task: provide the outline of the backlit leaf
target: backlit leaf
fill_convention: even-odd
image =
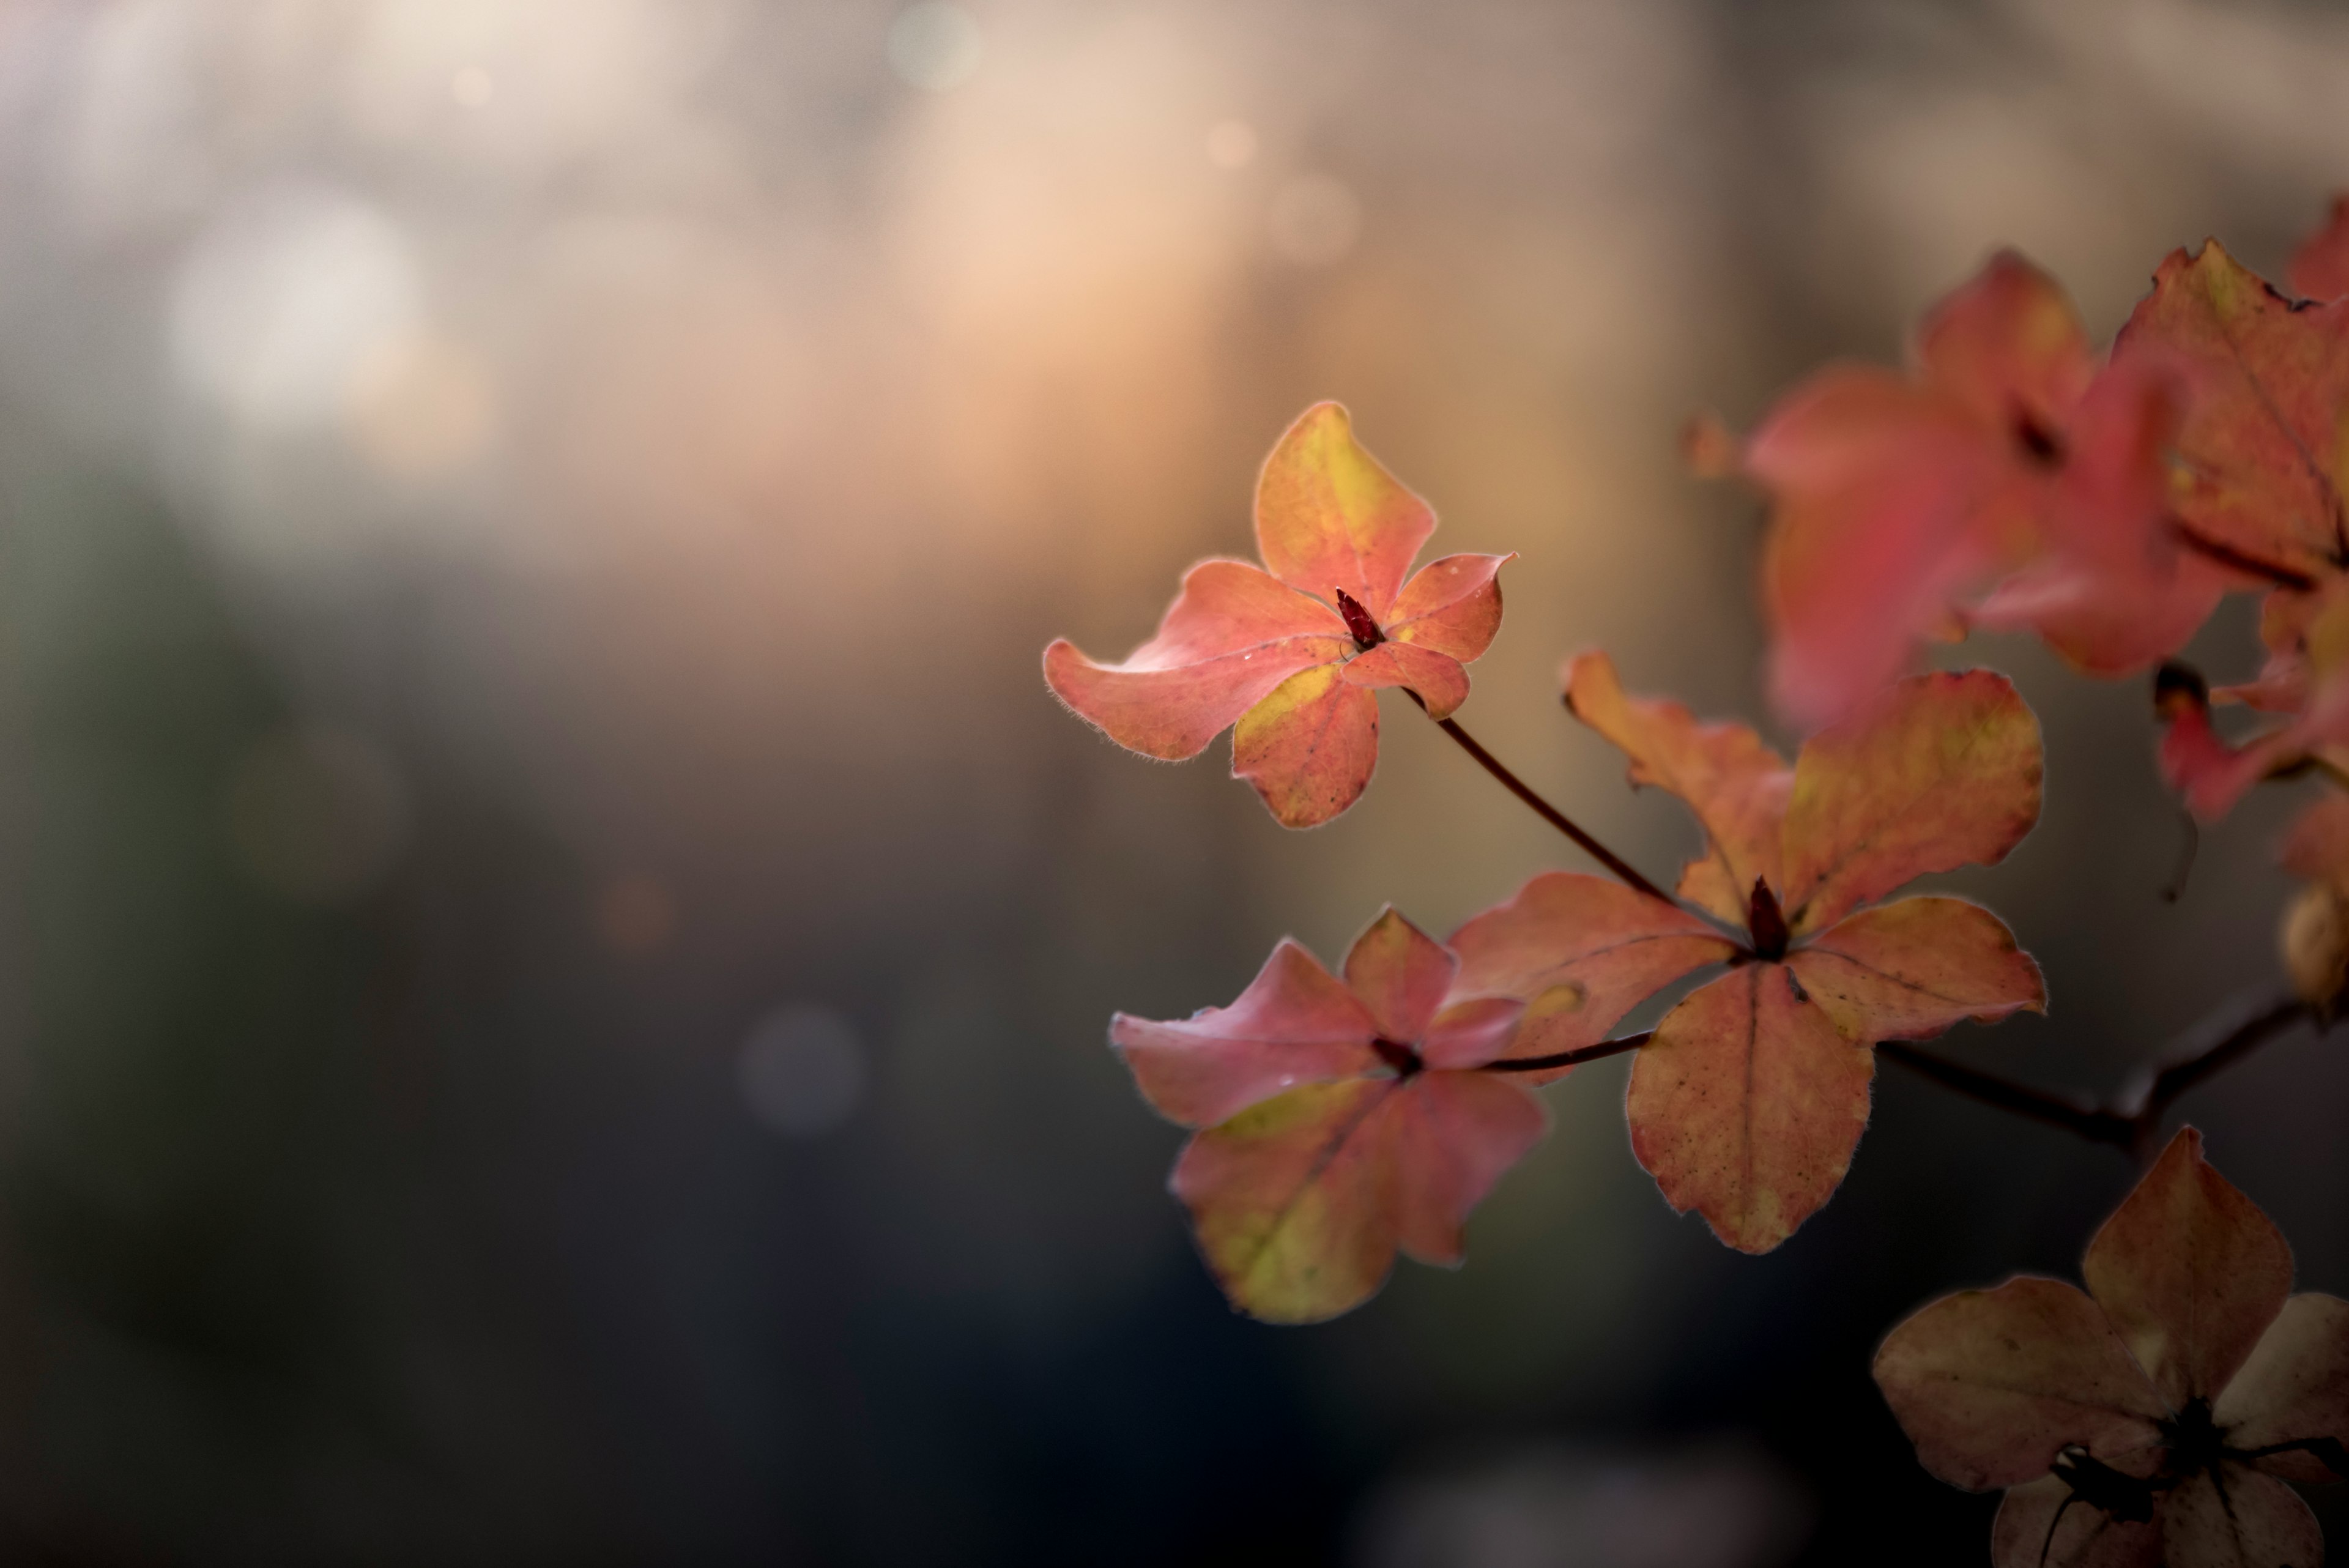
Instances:
[[[1270,812],[1286,827],[1309,827],[1330,820],[1350,806],[1366,788],[1376,763],[1379,712],[1372,691],[1346,681],[1341,666],[1331,664],[1299,671],[1241,716],[1234,730],[1234,774],[1254,784]]]
[[[1743,922],[1752,885],[1757,877],[1775,888],[1784,887],[1780,826],[1795,775],[1750,727],[1733,722],[1700,722],[1680,702],[1626,697],[1611,659],[1603,653],[1588,653],[1571,659],[1565,673],[1566,699],[1573,714],[1628,754],[1631,783],[1660,787],[1682,799],[1696,815],[1708,841],[1707,853],[1683,869],[1680,894],[1729,921]]]
[[[1434,515],[1358,444],[1344,409],[1327,402],[1307,410],[1275,448],[1259,478],[1256,529],[1270,572],[1242,562],[1208,561],[1192,568],[1155,636],[1119,665],[1095,662],[1062,639],[1045,650],[1046,681],[1067,706],[1127,748],[1167,760],[1194,756],[1226,726],[1234,729],[1234,775],[1250,780],[1283,826],[1306,828],[1331,819],[1358,799],[1376,764],[1378,687],[1403,686],[1436,718],[1448,717],[1468,696],[1464,665],[1489,647],[1502,615],[1496,572],[1513,556],[1461,555],[1438,559],[1404,582],[1412,559],[1434,526]]]
[[[1372,1013],[1354,993],[1295,941],[1283,940],[1247,991],[1228,1007],[1206,1009],[1188,1020],[1161,1023],[1117,1013],[1110,1034],[1149,1103],[1174,1122],[1191,1127],[1209,1126],[1299,1083],[1358,1075],[1379,1064],[1369,1042],[1378,1031]]]
[[[1255,981],[1231,1006],[1169,1023],[1118,1016],[1112,1035],[1154,1106],[1198,1132],[1177,1161],[1171,1185],[1190,1210],[1200,1249],[1235,1307],[1270,1322],[1310,1322],[1347,1311],[1376,1291],[1399,1248],[1433,1263],[1457,1264],[1466,1214],[1547,1129],[1547,1112],[1521,1081],[1482,1070],[1508,1048],[1523,1008],[1514,998],[1459,993],[1456,956],[1388,909],[1355,940],[1339,979],[1292,941],[1280,943]]]
[[[1214,560],[1193,566],[1155,636],[1118,666],[1104,666],[1089,659],[1064,639],[1050,644],[1044,657],[1048,682],[1068,706],[1127,748],[1170,760],[1190,757],[1296,671],[1336,660],[1351,645],[1337,610],[1282,585],[1257,567],[1240,562]]]
[[[1256,504],[1256,532],[1262,557],[1274,576],[1301,592],[1323,597],[1342,589],[1383,622],[1413,558],[1435,527],[1435,515],[1427,504],[1405,488],[1354,439],[1349,412],[1336,402],[1322,402],[1306,410],[1281,438],[1260,472]]]

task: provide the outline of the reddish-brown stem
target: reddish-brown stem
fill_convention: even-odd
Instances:
[[[2153,1153],[2168,1109],[2197,1085],[2243,1059],[2265,1042],[2315,1015],[2306,1003],[2294,995],[2264,995],[2225,1008],[2187,1035],[2165,1061],[2140,1074],[2107,1104],[2035,1088],[1955,1063],[1907,1042],[1882,1042],[1877,1051],[1938,1084],[1985,1104],[2068,1130],[2086,1139],[2117,1147],[2142,1159]]]
[[[1486,1064],[1484,1070],[1497,1072],[1535,1072],[1566,1068],[1635,1050],[1646,1044],[1652,1036],[1652,1030],[1641,1032],[1601,1042],[1592,1045],[1537,1057],[1501,1059]]]
[[[1436,720],[1437,725],[1489,774],[1551,826],[1561,832],[1624,883],[1638,891],[1666,903],[1676,905],[1677,901],[1525,784],[1453,719]],[[1425,711],[1424,701],[1406,688],[1406,693]]]
[[[2254,556],[2228,544],[2207,537],[2178,519],[2170,519],[2173,535],[2190,551],[2227,568],[2274,585],[2304,592],[2313,591],[2317,586],[2315,579],[2306,573]]]

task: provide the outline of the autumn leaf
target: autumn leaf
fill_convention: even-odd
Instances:
[[[1506,1058],[1551,1057],[1599,1044],[1630,1009],[1681,976],[1734,957],[1739,946],[1715,928],[1676,907],[1608,879],[1585,874],[1556,872],[1535,876],[1514,898],[1470,919],[1448,939],[1462,965],[1454,988],[1462,995],[1493,995],[1525,1001],[1525,1011]],[[1528,1082],[1548,1082],[1571,1070],[1564,1067],[1526,1074]]]
[[[1267,1321],[1300,1324],[1338,1316],[1377,1292],[1399,1249],[1424,1262],[1454,1266],[1462,1260],[1465,1215],[1547,1130],[1547,1111],[1524,1085],[1483,1070],[1508,1048],[1524,1008],[1515,1000],[1458,994],[1459,959],[1388,908],[1355,941],[1338,977],[1292,940],[1278,945],[1255,981],[1232,1005],[1168,1023],[1117,1015],[1110,1034],[1146,1098],[1171,1120],[1199,1130],[1178,1158],[1170,1185],[1190,1210],[1201,1251],[1236,1308]]]
[[[2271,586],[2260,625],[2269,658],[2255,680],[2210,691],[2191,670],[2167,671],[2156,690],[2164,728],[2161,772],[2199,819],[2220,817],[2256,783],[2349,756],[2349,510],[2344,511],[2343,480],[2349,468],[2349,203],[2336,202],[2331,223],[2301,248],[2289,275],[2304,298],[2292,299],[2242,266],[2214,241],[2195,254],[2175,252],[2157,273],[2155,289],[2136,309],[2116,345],[2116,362],[2159,362],[2183,377],[2191,396],[2177,444],[2172,495],[2177,528],[2203,553]],[[2234,742],[2222,738],[2209,718],[2213,700],[2284,716],[2287,722]]]
[[[1345,409],[1326,401],[1306,410],[1277,444],[1259,477],[1254,514],[1263,566],[1219,558],[1193,566],[1154,637],[1117,665],[1102,665],[1061,639],[1045,649],[1044,670],[1050,687],[1069,708],[1128,749],[1171,761],[1195,755],[1226,727],[1234,730],[1234,775],[1248,779],[1283,826],[1307,828],[1334,818],[1359,798],[1376,765],[1379,687],[1402,687],[1414,693],[1435,718],[1448,717],[1469,694],[1464,664],[1481,657],[1497,630],[1502,609],[1496,573],[1513,556],[1452,555],[1405,576],[1435,524],[1434,514],[1357,442]]]
[[[2184,379],[2187,397],[2170,499],[2178,527],[2208,554],[2236,561],[2265,581],[2313,586],[2349,561],[2349,527],[2338,483],[2344,393],[2349,395],[2349,304],[2294,301],[2244,267],[2213,239],[2194,254],[2177,250],[2159,265],[2152,292],[2137,305],[2115,342],[2116,365],[2145,364]]]
[[[2165,727],[2158,754],[2162,777],[2199,821],[2223,817],[2250,788],[2271,777],[2292,776],[2319,764],[2337,770],[2349,759],[2349,578],[2334,579],[2319,594],[2293,597],[2289,658],[2272,659],[2258,690],[2261,705],[2288,709],[2290,720],[2234,742],[2220,736],[2212,720],[2213,694],[2199,673],[2182,664],[2168,664],[2156,675],[2156,710]],[[2238,691],[2215,694],[2243,700]]]
[[[1933,1036],[1961,1019],[1991,1021],[2044,1004],[2039,971],[1994,915],[1960,899],[1934,897],[1876,903],[1917,876],[2002,859],[2037,819],[2042,761],[2036,722],[2007,680],[1983,670],[1903,680],[1877,709],[1812,737],[1791,770],[1745,726],[1699,722],[1680,704],[1627,697],[1606,656],[1592,653],[1568,666],[1566,696],[1576,715],[1628,753],[1631,780],[1679,794],[1705,827],[1706,851],[1683,870],[1679,891],[1722,925],[1593,877],[1549,874],[1462,928],[1453,940],[1464,961],[1458,987],[1527,1003],[1514,1054],[1544,1055],[1600,1039],[1631,1006],[1688,975],[1729,964],[1667,1012],[1633,1065],[1627,1106],[1635,1153],[1676,1210],[1699,1210],[1723,1241],[1751,1253],[1774,1249],[1833,1194],[1867,1121],[1876,1043]]]
[[[2176,387],[2153,361],[2100,369],[2073,306],[2053,281],[2014,252],[2003,252],[1925,316],[1906,373],[1842,364],[1821,370],[1783,396],[1739,448],[1702,426],[1691,448],[1704,468],[1736,466],[1772,496],[1762,595],[1772,629],[1771,694],[1780,709],[1806,728],[1843,719],[1904,670],[1920,639],[1961,634],[1968,624],[2033,628],[2083,669],[2106,675],[2141,667],[2178,646],[2209,614],[2226,580],[2208,564],[2180,555],[2165,528],[2166,452],[2178,416]]]
[[[1961,1292],[1923,1308],[1888,1335],[1873,1364],[1878,1386],[1929,1471],[1967,1490],[2007,1489],[1992,1536],[1997,1568],[2096,1564],[2212,1568],[2321,1563],[2323,1544],[2313,1514],[2282,1480],[2335,1477],[2349,1434],[2349,1303],[2321,1294],[2291,1295],[2292,1253],[2266,1215],[2204,1160],[2199,1132],[2182,1130],[2089,1245],[2084,1262],[2086,1293],[2057,1281],[2020,1276],[1992,1290]]]

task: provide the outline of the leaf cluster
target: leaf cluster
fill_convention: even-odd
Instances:
[[[2104,1107],[1999,1080],[1916,1047],[1959,1022],[2045,1009],[2043,975],[1995,913],[1958,898],[1899,895],[1918,877],[2002,860],[2039,818],[2044,772],[2039,723],[2005,677],[1989,670],[1910,675],[1921,644],[1982,628],[2031,630],[2090,676],[2153,670],[2160,773],[2196,819],[2215,820],[2261,782],[2314,772],[2349,780],[2349,198],[2273,286],[2211,243],[2170,255],[2110,348],[2097,350],[2058,284],[2010,251],[1924,313],[1904,368],[1830,364],[1785,392],[1746,435],[1700,421],[1689,444],[1698,468],[1754,483],[1769,509],[1760,569],[1774,704],[1807,736],[1791,764],[1750,727],[1628,691],[1604,652],[1569,659],[1560,691],[1568,712],[1624,753],[1630,784],[1671,793],[1696,817],[1704,843],[1668,891],[1519,782],[1454,718],[1501,625],[1500,556],[1450,555],[1413,570],[1436,516],[1361,444],[1338,404],[1309,408],[1273,448],[1256,486],[1257,564],[1216,558],[1192,567],[1154,637],[1116,664],[1052,643],[1045,678],[1068,708],[1131,751],[1184,759],[1230,729],[1234,765],[1285,827],[1324,824],[1360,798],[1376,766],[1380,689],[1394,688],[1609,874],[1543,872],[1439,942],[1387,908],[1332,971],[1287,940],[1234,1002],[1173,1022],[1117,1016],[1110,1034],[1150,1104],[1193,1132],[1172,1176],[1210,1269],[1237,1309],[1273,1322],[1309,1322],[1348,1311],[1379,1289],[1397,1252],[1456,1266],[1470,1210],[1547,1129],[1538,1089],[1598,1056],[1635,1052],[1624,1107],[1633,1150],[1666,1200],[1746,1253],[1775,1249],[1834,1194],[1866,1125],[1878,1054],[1990,1103],[2121,1147],[2147,1147],[2171,1099],[2303,1017],[2327,1023],[2349,988],[2349,794],[2328,793],[2294,827],[2282,859],[2308,885],[2283,917],[2281,952],[2294,994],[2153,1074],[2126,1103]],[[2031,1278],[1934,1303],[1886,1340],[1876,1374],[1928,1469],[1960,1486],[2010,1488],[1992,1542],[2000,1563],[2313,1563],[2323,1548],[2307,1507],[2282,1482],[2338,1474],[2349,1436],[2349,1304],[2290,1292],[2291,1254],[2264,1215],[2211,1169],[2186,1129],[2088,1248],[2087,1291]],[[2173,658],[2230,591],[2262,592],[2263,668],[2217,689]],[[2213,712],[2230,703],[2268,716],[2255,734],[2228,739]],[[1615,1033],[1632,1009],[1669,1002],[1652,1031]]]

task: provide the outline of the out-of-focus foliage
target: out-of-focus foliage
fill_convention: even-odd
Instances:
[[[2089,1244],[2083,1266],[2088,1291],[2031,1276],[1937,1301],[1895,1329],[1876,1356],[1875,1374],[1926,1467],[1958,1486],[2008,1489],[1995,1525],[1992,1556],[2000,1568],[2061,1568],[2067,1564],[2191,1568],[2322,1562],[2323,1534],[2306,1502],[2276,1478],[2336,1480],[2349,1438],[2349,1303],[2322,1293],[2292,1294],[2292,1251],[2268,1217],[2203,1159],[2199,1133],[2186,1127]]]

